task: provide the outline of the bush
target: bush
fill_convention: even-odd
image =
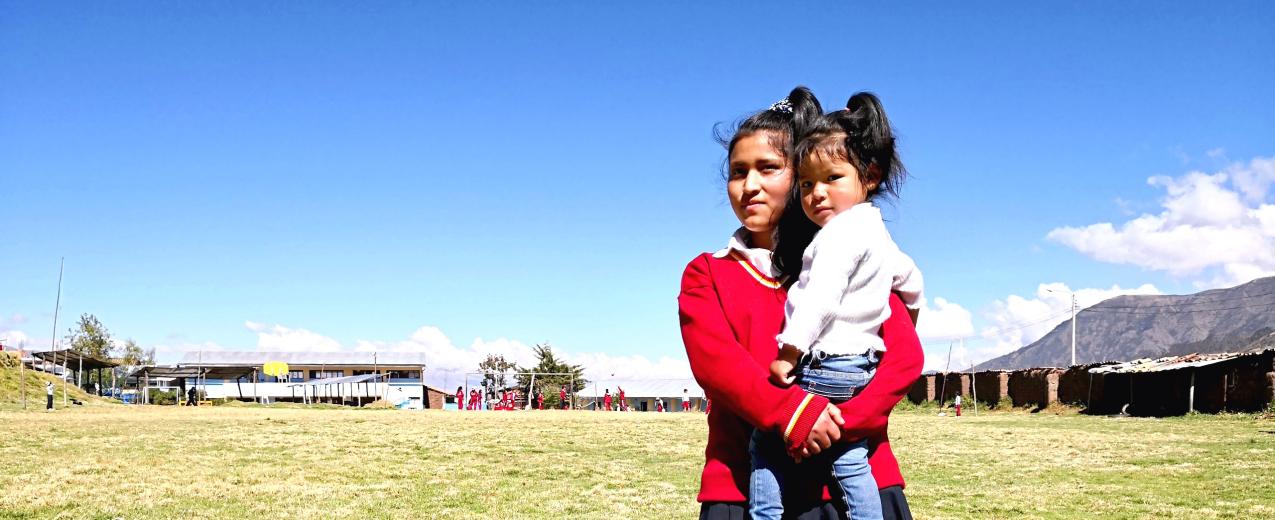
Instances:
[[[169,405],[176,404],[177,400],[177,390],[165,391],[152,388],[147,391],[148,393],[149,403],[156,405]]]

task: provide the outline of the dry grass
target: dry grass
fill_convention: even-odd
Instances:
[[[97,406],[104,405],[115,401],[92,396],[76,387],[73,377],[69,384],[51,374],[32,370],[20,371],[16,352],[0,352],[0,410],[22,410],[22,391],[25,387],[28,410],[44,410],[46,403],[46,382],[53,382],[55,386],[55,408],[62,409],[64,390],[67,398],[66,403],[71,406],[71,399],[77,400],[88,406]]]
[[[706,432],[703,415],[543,411],[474,413],[248,407],[203,407],[199,408],[102,406],[55,412],[0,412],[0,518],[253,518],[269,516],[337,518],[690,518],[698,512],[694,501]],[[908,494],[917,518],[1124,517],[1275,518],[1275,434],[1275,422],[1244,416],[1200,416],[1160,420],[1007,413],[955,419],[918,411],[895,413],[891,433],[909,483]]]

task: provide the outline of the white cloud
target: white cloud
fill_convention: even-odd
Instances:
[[[1157,214],[1144,214],[1121,224],[1099,223],[1081,227],[1060,227],[1049,232],[1047,238],[1103,262],[1133,265],[1174,275],[1196,277],[1196,285],[1202,288],[1239,284],[1255,278],[1275,274],[1275,206],[1266,202],[1270,186],[1275,182],[1275,158],[1254,158],[1248,164],[1234,163],[1214,175],[1193,171],[1176,178],[1160,176],[1150,178],[1147,183],[1165,190],[1167,196],[1161,201],[1162,211]]]
[[[294,329],[277,324],[269,327],[263,324],[250,321],[246,321],[244,326],[258,334],[257,349],[263,351],[274,351],[297,352],[303,351],[326,352],[332,352],[342,350],[341,344],[333,339],[305,329]]]
[[[4,345],[6,349],[16,349],[24,346],[28,349],[35,347],[31,337],[21,330],[0,327],[0,344]]]
[[[568,354],[564,357],[568,363],[582,365],[585,369],[585,374],[590,380],[620,379],[683,379],[692,377],[689,361],[684,358],[661,357],[654,361],[642,355],[616,356],[600,353]]]
[[[1250,202],[1259,202],[1264,200],[1270,187],[1275,181],[1275,157],[1261,158],[1253,158],[1247,166],[1241,163],[1234,163],[1227,168],[1225,172],[1233,178],[1233,183],[1243,196]]]
[[[935,297],[927,301],[925,306],[920,311],[917,324],[917,334],[923,340],[938,340],[971,336],[974,331],[971,312],[960,305],[940,297]]]

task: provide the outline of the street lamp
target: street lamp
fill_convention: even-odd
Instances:
[[[1076,359],[1076,319],[1077,309],[1075,293],[1070,291],[1060,291],[1046,288],[1046,291],[1051,293],[1064,292],[1070,294],[1071,298],[1071,366],[1075,366],[1077,364]]]

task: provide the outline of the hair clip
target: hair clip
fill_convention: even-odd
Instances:
[[[792,106],[788,98],[785,98],[775,103],[770,106],[769,110],[784,113],[792,113]]]

